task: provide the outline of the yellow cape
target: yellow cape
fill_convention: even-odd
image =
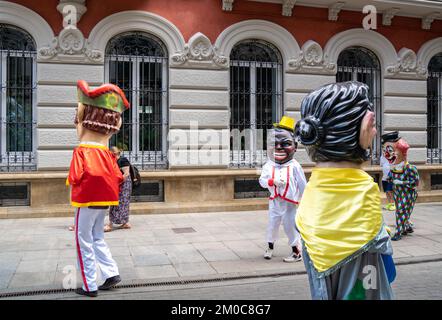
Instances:
[[[296,223],[309,255],[316,270],[321,273],[326,271],[340,263],[343,263],[354,254],[362,249],[377,236],[383,225],[379,187],[367,173],[360,169],[340,168],[315,168],[306,187],[296,215]]]

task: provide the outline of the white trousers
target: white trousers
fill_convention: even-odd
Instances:
[[[104,240],[104,221],[108,210],[104,209],[100,209],[78,208],[76,212],[75,222],[77,258],[79,270],[80,270],[83,284],[83,290],[88,291],[97,291],[97,265],[100,270],[103,280],[120,274],[116,263],[113,259],[110,251]]]
[[[296,205],[286,201],[277,198],[269,201],[269,219],[267,231],[267,243],[274,243],[279,237],[279,229],[282,221],[285,233],[288,238],[288,244],[292,247],[298,244],[300,240],[300,236],[298,232],[295,227]]]

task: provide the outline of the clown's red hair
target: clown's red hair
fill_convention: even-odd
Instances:
[[[408,157],[407,156],[407,152],[410,147],[408,143],[403,139],[401,137],[401,139],[397,141],[394,145],[395,149],[396,149],[403,154],[404,158]]]

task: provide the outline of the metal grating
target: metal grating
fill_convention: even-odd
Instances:
[[[442,174],[431,174],[431,190],[442,190]]]
[[[132,190],[131,202],[164,202],[164,181],[146,181],[141,183],[140,187]]]
[[[195,233],[196,231],[191,227],[185,227],[181,228],[173,228],[171,229],[175,232],[174,233],[180,234],[189,233]]]
[[[130,32],[118,35],[110,40],[106,49],[105,76],[106,80],[119,86],[125,93],[131,105],[130,109],[125,111],[122,115],[123,124],[119,133],[111,138],[110,144],[123,150],[123,156],[127,157],[131,163],[143,170],[163,169],[168,167],[167,150],[168,116],[168,55],[165,47],[161,40],[150,34],[139,32]]]
[[[442,164],[442,54],[438,54],[431,59],[428,67],[429,71],[427,82],[427,162],[431,164]]]
[[[336,77],[336,82],[357,81],[367,84],[369,88],[369,98],[373,105],[376,118],[376,123],[377,135],[373,142],[371,164],[379,164],[381,152],[381,144],[380,137],[382,133],[382,118],[383,114],[382,109],[382,91],[381,80],[382,80],[380,64],[379,60],[375,54],[366,48],[360,47],[350,47],[345,50],[339,55],[338,62],[338,69]]]
[[[270,196],[270,194],[268,190],[261,187],[259,183],[258,179],[252,178],[244,178],[240,179],[235,179],[234,186],[234,199],[259,198],[266,198]]]
[[[36,170],[35,157],[34,151],[35,145],[35,131],[36,125],[35,121],[36,83],[36,50],[35,42],[29,34],[22,30],[13,26],[9,25],[0,24],[0,172],[11,172]]]
[[[267,132],[281,116],[283,95],[282,94],[282,59],[278,49],[269,43],[257,40],[248,40],[238,44],[234,47],[230,56],[230,131],[230,166],[234,168],[250,168],[261,167],[267,160],[266,150]]]
[[[28,183],[14,183],[0,183],[0,207],[5,206],[3,207],[10,206],[30,206],[30,188]]]

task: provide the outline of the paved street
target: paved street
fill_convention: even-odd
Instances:
[[[134,300],[142,299],[147,300],[199,300],[203,299],[214,300],[310,300],[310,294],[307,276],[303,275],[279,277],[271,277],[200,284],[194,285],[181,285],[128,289],[119,289],[108,292],[101,292],[97,299],[102,300],[112,299],[123,300],[127,299]],[[440,271],[442,267],[442,262],[432,262],[397,266],[398,276],[393,285],[396,299],[405,300],[442,300],[442,277],[440,277]],[[42,295],[29,297],[25,299],[88,299],[72,293],[51,295]]]
[[[266,211],[254,211],[252,212],[233,212],[132,216],[133,230],[119,230],[106,234],[107,241],[115,258],[119,265],[124,284],[143,282],[185,279],[205,279],[243,275],[260,275],[290,272],[304,272],[303,263],[287,264],[281,259],[290,252],[281,227],[282,240],[277,244],[275,258],[268,262],[262,258],[265,245],[264,237],[267,218]],[[73,219],[59,218],[43,219],[0,220],[0,293],[44,289],[63,288],[63,280],[71,279],[66,273],[75,268],[74,233],[67,230]],[[412,219],[416,227],[415,233],[394,244],[394,257],[397,263],[426,260],[442,260],[442,203],[417,205]],[[399,273],[398,298],[407,298],[406,294],[414,294],[413,281],[407,288],[407,282],[400,279],[405,275],[410,279],[426,279],[420,286],[428,285],[429,289],[439,284],[434,277],[439,276],[436,263],[405,265],[399,267],[405,272]],[[267,285],[279,286],[280,279],[261,278],[252,280],[243,280],[246,286],[258,286],[253,290],[242,285],[230,288],[231,282],[219,282],[216,286],[221,291],[211,288],[193,292],[191,288],[185,297],[200,296],[215,298],[223,292],[232,292],[232,299],[235,292],[250,292],[259,296]],[[289,282],[294,280],[294,285],[290,286],[290,298],[308,298],[305,275],[289,277]],[[394,213],[385,211],[385,219],[389,225],[394,225]],[[433,294],[423,287],[419,294],[424,298]],[[157,295],[164,297],[170,289]],[[76,282],[80,284],[80,278],[77,273]],[[133,296],[144,298],[143,294]],[[182,293],[186,291],[176,290]]]

